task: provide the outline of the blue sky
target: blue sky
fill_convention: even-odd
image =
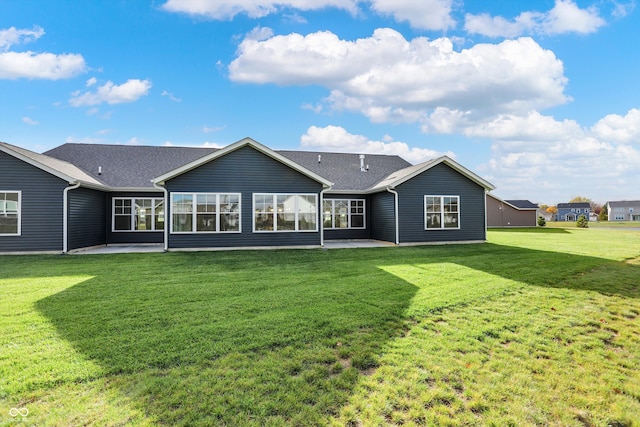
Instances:
[[[278,0],[136,0],[83,1],[1,0],[0,9],[0,140],[40,152],[67,142],[191,146],[224,146],[248,136],[272,148],[398,154],[414,164],[445,153],[494,184],[498,197],[555,204],[579,195],[604,204],[607,200],[640,199],[640,51],[637,47],[640,22],[635,0],[564,0],[487,2],[475,0]]]

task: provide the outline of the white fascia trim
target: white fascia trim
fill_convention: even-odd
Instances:
[[[153,183],[162,184],[166,181],[191,170],[245,146],[249,146],[297,171],[322,184],[325,188],[329,188],[334,184],[317,174],[307,169],[252,139],[247,137],[228,146],[196,160],[158,177],[151,180]]]
[[[157,193],[162,187],[155,187],[155,182],[154,184],[154,188],[143,187],[139,188],[126,187],[122,188],[114,187],[108,187],[107,191],[111,193],[121,192],[124,193],[129,193],[133,192],[140,193]]]
[[[387,183],[387,185],[379,185],[385,181],[377,184],[368,191],[372,193],[376,192],[383,191],[388,187],[394,188],[441,163],[445,163],[446,164],[469,179],[475,182],[487,190],[492,190],[496,188],[494,185],[464,167],[447,156],[441,156],[439,158],[425,162],[422,166],[392,182]],[[420,166],[418,165],[414,165],[413,167]]]
[[[74,184],[77,180],[55,169],[51,168],[46,165],[35,160],[9,148],[6,145],[0,144],[0,151],[2,151],[9,155],[27,163],[33,166],[59,178],[66,181],[70,184]]]

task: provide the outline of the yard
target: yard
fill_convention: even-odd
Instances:
[[[637,426],[640,415],[640,231],[570,228],[490,230],[488,244],[329,250],[256,251],[66,256],[0,256],[0,425],[76,426],[319,425],[360,426],[391,425],[488,425]]]

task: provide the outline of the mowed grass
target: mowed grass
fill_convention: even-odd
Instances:
[[[488,244],[361,249],[57,256],[0,256],[0,425],[99,426],[150,425],[336,425],[345,426],[406,425],[481,425],[636,426],[640,417],[640,233],[620,230],[542,228],[522,230],[491,230]]]

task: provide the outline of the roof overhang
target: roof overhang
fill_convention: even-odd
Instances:
[[[489,193],[485,194],[489,197],[491,197],[497,201],[501,203],[505,204],[513,208],[514,209],[522,211],[528,211],[526,210],[532,211],[536,211],[540,208],[538,207],[528,207],[530,208],[520,207],[516,206],[509,202],[500,198],[493,194]]]
[[[247,137],[230,145],[166,173],[151,180],[152,184],[163,185],[167,181],[232,152],[244,147],[250,147],[287,166],[320,183],[326,188],[329,188],[334,184],[321,176],[305,168],[297,163],[259,143],[252,139]]]
[[[469,179],[481,186],[488,192],[496,188],[495,186],[447,156],[440,157],[421,164],[406,168],[402,171],[396,172],[366,192],[373,193],[392,189],[436,166],[443,163],[447,165]]]

